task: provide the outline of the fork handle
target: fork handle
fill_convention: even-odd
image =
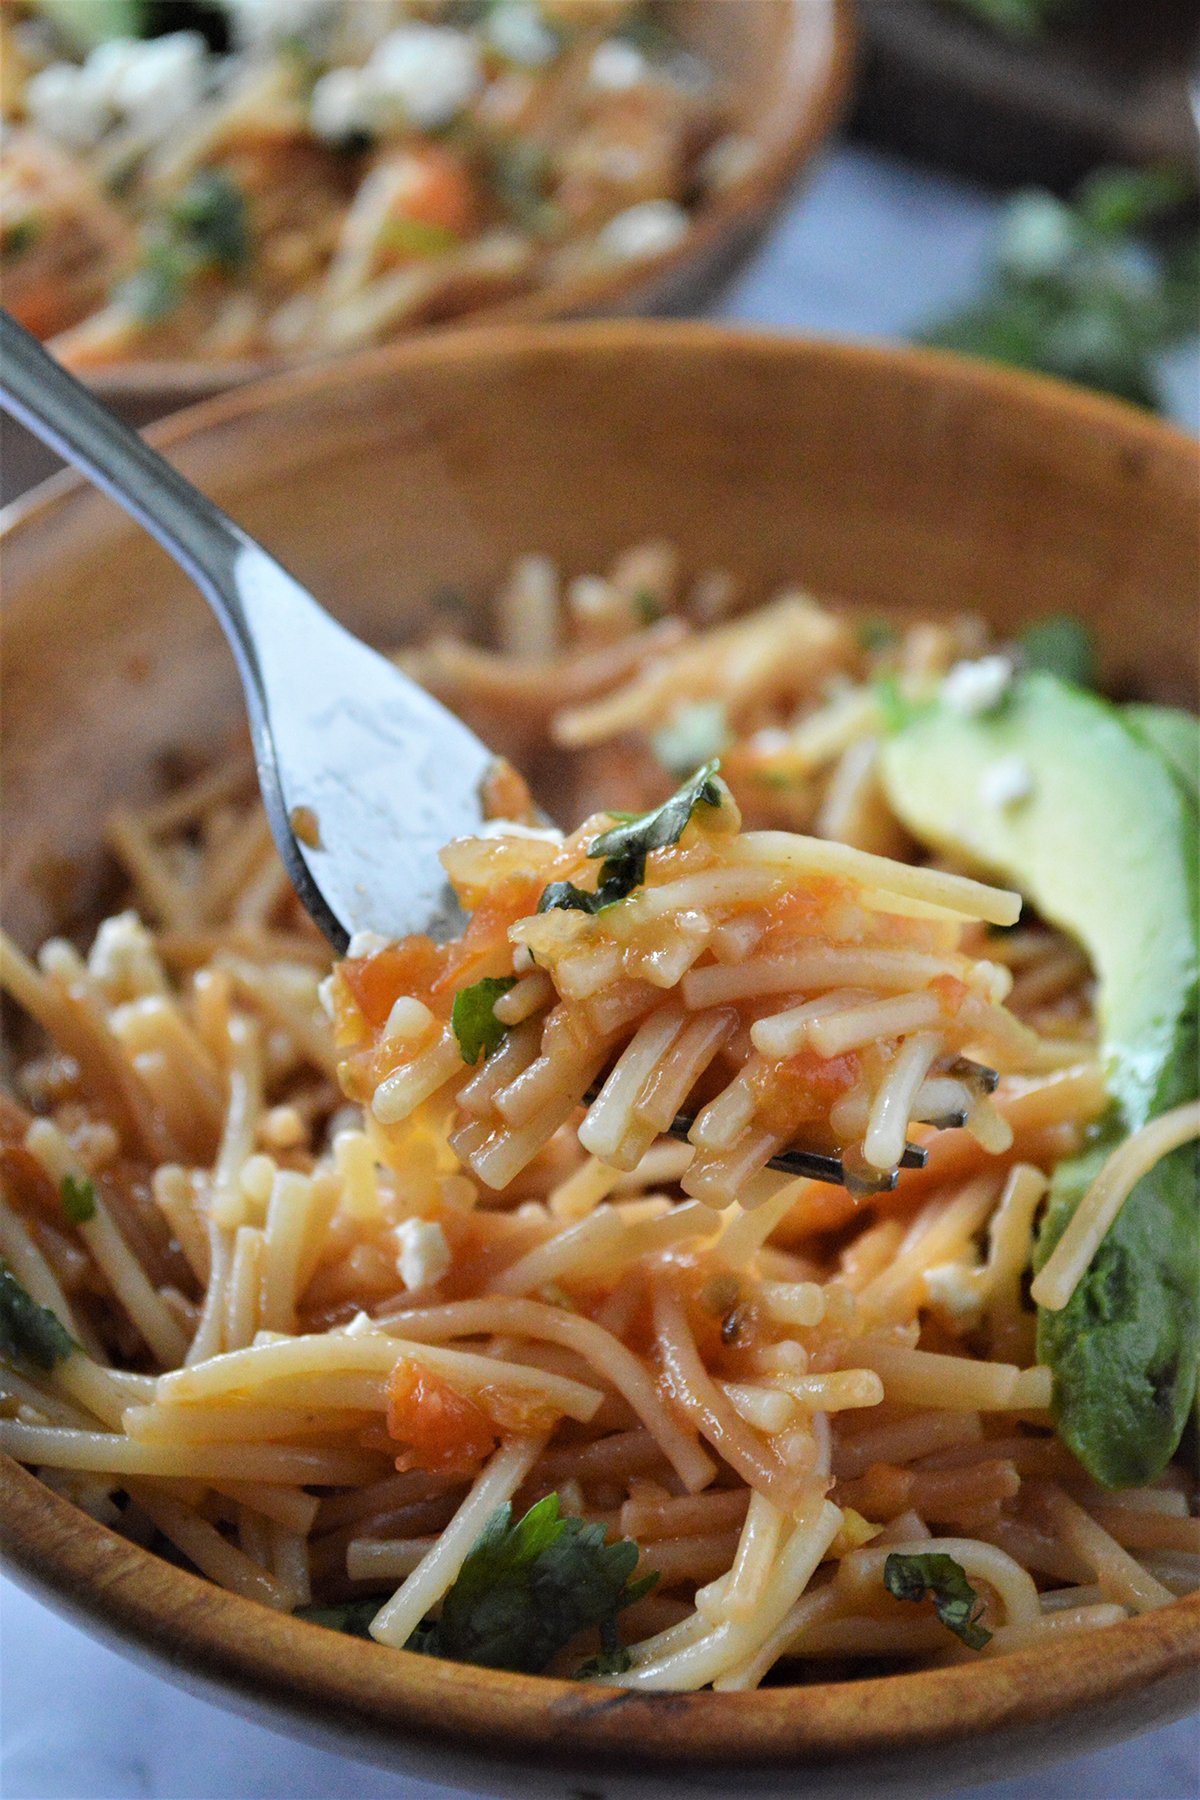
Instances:
[[[6,309],[0,308],[0,403],[30,431],[103,490],[140,523],[195,580],[218,615],[240,661],[254,663],[254,652],[247,623],[233,597],[232,568],[250,541],[224,513],[46,351]]]

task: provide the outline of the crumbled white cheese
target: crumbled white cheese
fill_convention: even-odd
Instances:
[[[332,1021],[335,1017],[334,984],[334,977],[332,973],[318,982],[317,993],[318,1001],[325,1015]]]
[[[393,1004],[384,1028],[383,1037],[385,1041],[407,1042],[418,1039],[426,1033],[435,1022],[435,1017],[429,1008],[416,998],[400,996]]]
[[[27,115],[36,129],[70,149],[85,149],[97,143],[113,121],[112,110],[102,95],[89,91],[82,79],[83,70],[69,63],[54,63],[34,73],[26,84],[24,98]]]
[[[448,124],[471,102],[483,84],[483,71],[478,47],[469,35],[453,28],[412,22],[387,35],[373,53],[367,70],[373,90],[394,104],[402,121],[423,130]]]
[[[748,748],[759,754],[770,755],[787,750],[793,744],[793,734],[781,727],[764,727],[752,734],[748,741]]]
[[[129,910],[102,921],[87,959],[89,972],[105,992],[106,997],[114,1003],[166,991],[166,982],[151,936],[135,911]]]
[[[376,931],[365,929],[356,932],[351,936],[347,949],[347,957],[353,959],[370,957],[388,948],[391,940]]]
[[[975,1322],[981,1314],[983,1302],[982,1289],[983,1270],[960,1261],[936,1265],[925,1270],[924,1281],[928,1301],[957,1325],[967,1326]]]
[[[315,82],[310,102],[310,122],[315,133],[327,141],[339,142],[358,132],[372,135],[409,126],[427,130],[450,123],[475,96],[484,81],[478,47],[467,34],[450,28],[413,22],[389,34],[376,47],[365,67],[333,67]]]
[[[348,67],[331,69],[314,83],[310,100],[310,123],[315,134],[330,143],[339,143],[359,132],[370,132],[372,112],[369,90],[363,70]]]
[[[562,831],[553,827],[535,827],[500,818],[485,821],[479,828],[476,835],[481,838],[519,838],[545,842],[557,846],[564,842]]]
[[[992,654],[973,661],[962,661],[953,666],[941,683],[940,693],[943,703],[953,711],[968,716],[977,716],[993,710],[1003,698],[1013,678],[1014,668],[1009,658],[998,654]]]
[[[634,44],[620,38],[611,38],[601,43],[594,52],[589,66],[588,77],[589,85],[601,91],[618,92],[629,90],[645,77],[648,69],[646,58]]]
[[[397,1268],[406,1290],[418,1290],[435,1284],[448,1272],[451,1260],[450,1250],[440,1224],[419,1219],[408,1219],[395,1228],[394,1235],[397,1246]]]
[[[246,46],[297,38],[307,40],[315,30],[324,26],[335,18],[339,0],[224,0],[224,6],[231,19],[235,41]]]
[[[638,260],[660,254],[676,246],[688,232],[690,222],[686,211],[672,200],[659,199],[640,202],[612,217],[599,232],[597,243],[603,253],[621,260]]]
[[[157,141],[172,132],[180,116],[197,106],[207,81],[208,55],[204,40],[197,32],[183,31],[146,41],[118,38],[99,44],[81,65],[54,63],[31,78],[24,95],[30,118],[38,128],[75,149],[96,143],[111,126],[121,123],[145,140]]]
[[[342,1328],[342,1334],[356,1338],[368,1335],[378,1330],[376,1323],[365,1311],[359,1310]]]
[[[978,791],[980,800],[990,808],[1002,810],[1018,805],[1032,794],[1035,784],[1034,773],[1028,762],[1019,755],[1013,754],[998,758],[984,769],[980,778]]]
[[[542,67],[554,60],[560,48],[558,36],[547,24],[535,0],[502,0],[488,12],[485,26],[486,35],[492,47],[508,61],[527,68]]]

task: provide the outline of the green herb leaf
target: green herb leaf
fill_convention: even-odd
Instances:
[[[294,1616],[325,1627],[363,1638],[370,1638],[369,1625],[383,1604],[383,1600],[378,1596],[330,1606],[308,1605],[296,1609]]]
[[[69,1221],[77,1226],[93,1219],[96,1211],[96,1199],[94,1186],[91,1180],[85,1177],[81,1179],[69,1174],[62,1179],[60,1192],[63,1209]]]
[[[1122,238],[1145,227],[1163,214],[1185,203],[1191,192],[1190,184],[1177,169],[1153,168],[1107,168],[1096,170],[1078,189],[1077,204],[1081,217],[1094,231],[1111,238]]]
[[[996,246],[990,287],[977,301],[923,333],[924,341],[1087,385],[1151,409],[1160,403],[1152,359],[1163,349],[1196,331],[1200,260],[1195,233],[1167,252],[1134,235],[1166,209],[1173,208],[1189,189],[1174,170],[1108,170],[1082,184],[1070,205],[1036,188],[1015,195],[1006,209]]]
[[[629,1582],[640,1552],[630,1539],[606,1543],[604,1527],[561,1514],[557,1493],[548,1495],[514,1524],[510,1503],[494,1513],[444,1599],[440,1619],[422,1626],[406,1647],[457,1661],[536,1674],[580,1631],[598,1625],[611,1631],[617,1613],[649,1590],[657,1576]]]
[[[0,1261],[0,1355],[30,1363],[46,1371],[51,1370],[76,1348],[74,1341],[53,1312],[34,1301],[5,1262]]]
[[[650,852],[672,846],[678,842],[699,806],[718,808],[722,803],[722,790],[717,780],[719,760],[714,758],[700,768],[657,808],[641,815],[636,815],[598,837],[589,847],[588,857],[602,857],[612,861],[623,861],[636,857],[643,861]]]
[[[162,241],[153,241],[146,246],[141,266],[120,285],[115,296],[141,324],[151,325],[159,323],[174,312],[184,297],[190,272],[187,261],[175,245]]]
[[[1063,17],[1068,16],[1078,8],[1079,0],[946,0],[959,10],[972,14],[978,22],[1002,35],[1016,39],[1032,39],[1042,36],[1050,26]]]
[[[579,910],[592,915],[628,896],[644,879],[646,858],[650,852],[677,844],[698,806],[720,807],[724,797],[722,784],[716,780],[720,762],[715,758],[696,771],[665,803],[649,812],[635,815],[609,814],[621,822],[588,845],[588,858],[604,858],[596,890],[590,892],[566,881],[551,884],[543,891],[536,910],[540,913],[555,909]]]
[[[962,1566],[946,1553],[891,1554],[885,1559],[884,1585],[896,1599],[917,1601],[932,1597],[937,1618],[971,1649],[980,1650],[991,1640],[992,1633],[978,1623],[983,1607]]]
[[[1092,689],[1095,684],[1096,647],[1094,633],[1081,619],[1069,614],[1055,614],[1029,625],[1019,638],[1027,668],[1043,671],[1080,687]]]
[[[28,213],[0,228],[0,254],[9,259],[16,260],[34,247],[43,234],[44,222],[38,214]]]
[[[516,976],[486,977],[457,993],[453,1003],[451,1020],[463,1060],[470,1065],[477,1064],[482,1053],[485,1059],[493,1054],[505,1037],[507,1029],[495,1016],[494,1003],[515,984]]]
[[[237,273],[246,267],[251,257],[251,243],[245,199],[241,191],[230,177],[222,171],[209,169],[196,174],[174,201],[167,215],[170,223],[201,266],[214,267],[226,273]]]
[[[856,635],[859,647],[866,652],[875,654],[893,647],[901,641],[901,633],[897,626],[889,620],[873,618],[864,620],[859,624]]]

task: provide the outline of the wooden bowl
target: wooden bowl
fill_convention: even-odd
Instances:
[[[685,325],[606,324],[481,332],[416,343],[222,397],[158,428],[156,442],[363,634],[388,642],[420,629],[435,591],[450,583],[478,602],[515,552],[538,548],[581,572],[642,535],[669,535],[695,566],[727,566],[750,588],[792,577],[822,594],[942,614],[974,607],[1005,630],[1048,610],[1077,610],[1097,628],[1107,682],[1185,704],[1191,698],[1197,582],[1196,445],[1137,411],[1050,383],[926,352],[850,348]],[[1200,1596],[1090,1636],[970,1666],[746,1694],[642,1695],[444,1664],[331,1633],[229,1595],[111,1534],[6,1460],[0,1470],[0,1509],[11,1570],[51,1602],[177,1681],[281,1727],[408,1770],[511,1795],[826,1794],[927,1793],[1095,1747],[1182,1713],[1194,1699]],[[159,788],[163,753],[218,740],[241,710],[231,659],[203,604],[161,552],[95,492],[62,478],[17,506],[6,540],[4,896],[9,925],[25,943],[95,908],[106,875],[98,824],[115,795],[141,800]]]

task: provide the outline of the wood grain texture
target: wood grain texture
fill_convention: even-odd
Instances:
[[[216,399],[153,433],[170,455],[364,635],[387,642],[421,631],[446,585],[479,604],[514,553],[537,548],[582,572],[642,534],[674,537],[691,567],[720,564],[742,578],[751,597],[772,581],[801,580],[819,594],[939,615],[975,607],[1006,631],[1050,610],[1077,609],[1098,629],[1106,679],[1127,692],[1193,700],[1198,582],[1197,447],[1180,433],[1114,402],[934,353],[850,348],[691,326],[608,323],[473,333],[397,347]],[[121,1647],[152,1659],[173,1679],[288,1729],[403,1768],[508,1792],[581,1794],[781,1793],[922,1792],[1080,1752],[1181,1713],[1193,1702],[1200,1622],[1197,1597],[1091,1637],[969,1667],[742,1695],[636,1696],[443,1664],[328,1633],[226,1594],[112,1535],[5,1460],[0,1468],[0,1520],[12,1572]],[[7,922],[28,945],[54,927],[63,909],[93,912],[108,876],[98,834],[114,797],[145,798],[162,785],[156,758],[216,743],[240,716],[233,666],[206,609],[166,558],[102,498],[68,478],[18,504],[5,537],[3,898]]]

